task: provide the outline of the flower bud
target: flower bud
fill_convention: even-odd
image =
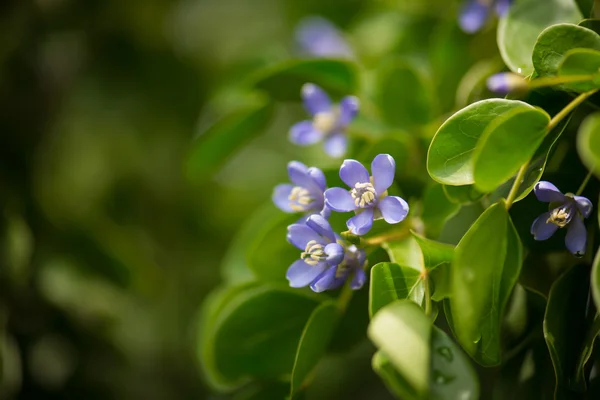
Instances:
[[[490,91],[501,94],[505,94],[519,92],[527,92],[529,89],[529,85],[527,80],[526,80],[520,75],[513,73],[508,72],[504,73],[500,73],[490,76],[487,81],[487,86]]]

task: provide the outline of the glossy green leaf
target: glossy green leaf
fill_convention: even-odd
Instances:
[[[540,108],[515,108],[490,123],[482,134],[473,155],[475,188],[483,192],[491,192],[516,173],[524,163],[528,161],[541,143],[547,131],[547,127],[551,117]]]
[[[396,369],[388,357],[381,351],[377,351],[374,355],[372,361],[372,368],[381,378],[390,392],[397,396],[399,399],[408,400],[419,400],[419,395],[415,390],[403,377]]]
[[[600,310],[600,250],[597,250],[594,260],[591,275],[591,291],[596,307],[596,308]]]
[[[588,82],[572,83],[567,86],[579,92],[583,92],[595,89],[600,88],[600,51],[589,49],[572,49],[566,53],[559,66],[558,75],[563,76],[592,76],[593,78]]]
[[[384,262],[376,265],[371,269],[370,286],[369,313],[371,317],[388,304],[399,299],[409,299],[420,305],[423,303],[425,290],[424,283],[420,272],[412,268],[403,266],[393,263]]]
[[[586,369],[589,365],[590,358],[594,349],[594,345],[597,338],[600,333],[600,317],[596,316],[593,322],[587,331],[580,354],[576,366],[574,377],[574,386],[582,391],[586,390],[587,384]]]
[[[421,249],[423,257],[424,267],[429,270],[433,269],[442,264],[451,262],[454,257],[454,246],[444,243],[425,238],[411,231],[412,234]]]
[[[297,350],[291,377],[291,397],[297,392],[321,358],[325,353],[336,327],[340,315],[339,310],[335,302],[330,301],[323,303],[314,310],[311,315],[304,328]]]
[[[512,4],[506,16],[500,19],[497,32],[497,39],[499,50],[506,65],[514,72],[520,73],[526,76],[534,72],[532,57],[533,50],[540,33],[549,26],[560,23],[577,23],[581,20],[582,16],[573,0],[519,0]]]
[[[589,281],[589,271],[586,265],[578,264],[567,271],[556,280],[550,291],[543,325],[544,335],[555,370],[556,380],[556,393],[564,393],[571,388],[575,389],[572,377],[576,368],[581,344],[584,340],[586,327],[586,315]]]
[[[357,84],[357,73],[355,65],[349,61],[332,59],[305,59],[301,60],[288,60],[260,71],[249,78],[249,85],[262,90],[275,99],[283,101],[301,101],[301,87],[306,83],[313,83],[319,86],[332,96],[339,97],[355,93]]]
[[[262,133],[267,127],[271,120],[272,114],[272,106],[265,100],[258,100],[257,102],[232,112],[201,133],[195,140],[187,158],[186,167],[188,178],[193,181],[204,181],[214,172],[237,150],[245,145],[248,141]]]
[[[379,108],[385,121],[395,127],[404,129],[425,124],[432,120],[435,108],[434,103],[433,89],[422,72],[408,63],[401,61],[396,61],[384,67],[379,76],[377,100]]]
[[[581,48],[600,50],[600,36],[595,32],[587,28],[572,24],[558,24],[545,29],[540,35],[535,45],[532,57],[534,66],[539,77],[554,76],[559,73],[559,68],[566,54],[572,49]],[[582,91],[586,90],[584,85],[582,90],[581,84],[563,84],[560,88]]]
[[[502,315],[511,292],[519,275],[522,261],[522,249],[519,237],[505,208],[504,203],[500,202],[493,205],[485,211],[471,227],[457,246],[452,267],[452,277],[451,281],[452,293],[450,300],[454,331],[463,348],[479,363],[488,366],[500,364],[500,328]]]
[[[210,354],[216,370],[228,380],[237,381],[246,377],[269,379],[275,379],[291,373],[300,339],[310,316],[319,303],[316,297],[307,295],[300,291],[281,286],[267,285],[263,285],[249,288],[238,293],[220,308],[205,343],[210,347]]]
[[[431,298],[435,301],[439,302],[446,298],[450,298],[452,294],[451,277],[451,264],[442,264],[430,272],[430,279],[433,283],[433,288]]]
[[[577,138],[577,148],[580,158],[588,169],[594,172],[597,177],[600,177],[600,136],[598,133],[600,129],[600,113],[595,113],[588,116],[580,126]]]
[[[383,353],[387,355],[396,369],[417,394],[419,398],[426,398],[429,389],[430,359],[430,341],[432,328],[431,321],[425,314],[422,309],[411,301],[405,300],[398,300],[381,309],[373,318],[368,330],[368,336]]]
[[[429,236],[436,237],[440,234],[446,222],[459,211],[460,207],[459,205],[449,200],[444,191],[443,185],[437,184],[433,184],[426,189],[423,195],[423,210],[421,218],[425,226],[425,231]]]
[[[488,127],[502,126],[504,121],[516,110],[522,110],[526,119],[532,118],[537,122],[539,118],[536,113],[541,113],[528,104],[520,101],[500,99],[487,99],[470,105],[451,116],[438,130],[429,147],[427,161],[427,169],[431,177],[442,184],[457,186],[475,184],[474,169],[474,155],[476,147],[483,148],[484,144],[481,139],[491,135],[491,133],[483,134],[487,131],[491,132]],[[524,113],[527,111],[536,110],[532,113]]]
[[[295,260],[299,259],[301,251],[285,240],[288,225],[298,222],[299,216],[296,214],[280,214],[271,219],[263,222],[261,227],[255,231],[253,240],[248,244],[246,252],[246,260],[249,267],[257,277],[263,280],[278,281],[285,281],[286,272],[289,267]]]
[[[412,268],[419,272],[424,269],[424,262],[421,249],[415,238],[411,235],[404,239],[396,241],[383,243],[382,246],[388,254],[390,262],[398,264],[403,266]]]
[[[480,200],[485,194],[478,191],[477,190],[474,185],[455,186],[443,185],[444,192],[449,200],[454,203],[462,205],[472,204]]]

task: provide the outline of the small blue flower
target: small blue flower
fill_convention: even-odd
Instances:
[[[318,57],[332,57],[350,59],[354,58],[353,51],[341,33],[331,22],[324,18],[316,16],[304,18],[299,24],[296,29],[295,36],[296,41],[301,50],[306,54]]]
[[[506,14],[513,0],[467,0],[461,10],[459,17],[459,24],[463,31],[470,33],[478,32],[483,26],[487,20],[492,9],[493,8],[498,16],[502,16]]]
[[[300,259],[294,262],[289,268],[286,275],[291,287],[303,287],[309,285],[313,291],[318,292],[337,288],[346,280],[350,273],[354,272],[354,277],[351,283],[353,289],[358,289],[364,284],[365,274],[363,269],[366,259],[365,252],[352,245],[345,249],[340,238],[335,235],[329,222],[320,215],[316,214],[310,216],[305,224],[295,224],[288,227],[287,240],[302,251]]]
[[[507,94],[512,92],[527,91],[529,87],[527,81],[520,75],[508,72],[504,72],[493,75],[487,79],[487,86],[490,91],[502,94]]]
[[[591,213],[593,207],[590,200],[582,196],[577,196],[570,193],[564,194],[559,191],[552,183],[545,181],[540,181],[535,185],[534,192],[539,201],[550,203],[551,209],[535,219],[531,227],[531,232],[535,240],[541,241],[549,238],[560,228],[568,227],[565,242],[566,246],[570,252],[577,256],[581,256],[585,253],[585,249],[587,240],[587,234],[583,219],[588,218]]]
[[[334,211],[341,212],[355,211],[356,215],[347,221],[347,226],[354,235],[365,235],[371,228],[374,220],[383,218],[387,223],[394,224],[400,222],[405,219],[409,211],[409,207],[406,201],[400,197],[387,195],[387,190],[393,182],[395,173],[395,161],[389,154],[380,154],[374,158],[371,165],[372,177],[361,163],[355,160],[345,160],[340,169],[340,178],[352,189],[348,190],[341,188],[332,188],[325,191],[325,201],[327,206]]]
[[[276,206],[286,213],[302,212],[308,214],[320,213],[327,218],[329,213],[324,206],[324,192],[326,189],[326,180],[322,171],[315,167],[308,167],[302,163],[297,161],[290,161],[287,167],[290,180],[293,184],[281,184],[276,186],[272,195],[272,199]]]
[[[345,131],[346,126],[353,120],[357,113],[359,108],[359,100],[354,96],[347,96],[342,99],[339,105],[333,105],[329,97],[321,88],[314,84],[308,83],[303,85],[301,93],[306,110],[311,114],[313,120],[306,120],[296,123],[290,130],[290,140],[299,145],[309,145],[324,140],[325,142],[325,150],[331,157],[340,157],[346,152],[347,142]]]

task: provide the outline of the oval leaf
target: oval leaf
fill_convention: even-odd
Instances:
[[[500,327],[502,315],[511,292],[519,275],[522,261],[522,247],[517,233],[503,203],[496,203],[486,210],[471,227],[456,247],[455,255],[451,270],[451,295],[450,300],[454,332],[463,347],[478,363],[488,366],[500,364]]]
[[[485,194],[477,191],[474,185],[455,186],[443,185],[444,192],[449,200],[455,204],[466,205],[474,203],[480,200]]]
[[[513,3],[505,17],[501,18],[498,26],[497,35],[498,46],[502,57],[507,66],[513,71],[525,75],[531,75],[534,71],[532,59],[532,53],[538,37],[546,27],[560,23],[577,23],[583,18],[573,0],[521,0]]]
[[[594,113],[587,117],[581,125],[579,129],[577,140],[577,148],[580,158],[589,170],[593,172],[596,176],[600,178],[600,135],[597,134],[600,130],[600,113]]]
[[[424,298],[424,283],[420,272],[412,268],[403,266],[393,263],[382,262],[376,265],[371,270],[369,307],[369,312],[371,317],[377,313],[380,309],[396,300],[403,299],[410,299],[420,306]]]
[[[410,231],[421,249],[425,268],[429,270],[433,269],[442,264],[452,262],[454,255],[454,246],[429,239],[421,236],[412,231]]]
[[[381,351],[377,351],[374,355],[372,361],[372,368],[381,378],[390,392],[391,392],[399,398],[405,400],[419,400],[420,398],[418,394],[396,369],[388,357]]]
[[[559,66],[558,75],[565,76],[582,76],[589,75],[594,77],[590,82],[574,83],[569,84],[569,87],[579,92],[582,92],[600,88],[600,51],[589,49],[574,49],[567,52],[564,57]]]

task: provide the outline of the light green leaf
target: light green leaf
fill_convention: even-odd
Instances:
[[[580,157],[585,166],[597,176],[595,177],[600,177],[600,136],[598,133],[600,129],[600,113],[594,113],[587,117],[580,126],[577,138],[577,149]]]
[[[581,20],[582,16],[573,0],[520,0],[513,3],[506,16],[500,19],[497,32],[497,41],[500,52],[505,63],[512,71],[525,75],[531,75],[534,71],[532,59],[532,53],[538,37],[546,27],[560,23],[577,23]]]
[[[390,392],[394,394],[397,398],[405,400],[420,400],[419,394],[415,390],[403,377],[396,369],[388,357],[381,351],[377,351],[374,355],[372,361],[372,368],[381,378]]]
[[[490,138],[494,144],[498,142],[493,131],[502,127],[506,123],[511,124],[510,120],[514,117],[532,126],[537,124],[544,113],[526,103],[520,101],[500,99],[487,99],[470,105],[451,116],[438,130],[429,147],[427,162],[427,168],[430,175],[433,179],[443,184],[458,186],[475,184],[474,167],[475,148],[480,148],[477,153],[492,151],[485,149],[485,139]],[[516,147],[521,143],[517,140],[512,146]],[[487,171],[484,164],[480,169]]]
[[[431,321],[419,306],[408,300],[398,300],[381,309],[373,318],[368,330],[368,336],[383,353],[387,355],[396,369],[413,389],[419,398],[426,398],[429,389],[430,359],[430,342],[432,327]]]
[[[480,200],[485,194],[477,191],[474,185],[455,186],[443,185],[444,192],[449,200],[454,203],[462,205],[466,205],[474,203]]]
[[[204,131],[195,139],[186,162],[186,169],[188,177],[191,181],[201,181],[206,180],[237,150],[242,147],[251,139],[262,133],[267,127],[271,120],[272,110],[270,103],[263,99],[258,99],[253,103],[238,109],[227,115]]]
[[[399,299],[409,299],[421,306],[423,302],[425,289],[423,280],[420,272],[412,268],[403,266],[393,263],[382,262],[376,265],[371,269],[370,286],[369,313],[371,317],[388,304]]]
[[[438,237],[448,219],[452,217],[459,211],[460,207],[459,205],[449,200],[444,191],[443,185],[437,184],[433,184],[426,189],[423,195],[423,211],[421,217],[425,226],[425,230],[429,236]]]
[[[544,318],[543,331],[555,371],[556,379],[556,394],[569,390],[572,375],[574,374],[581,345],[585,338],[586,324],[587,292],[589,285],[589,270],[585,264],[578,264],[567,271],[556,280],[551,288]]]
[[[571,83],[567,86],[578,92],[583,92],[595,89],[600,88],[600,51],[589,49],[572,49],[566,53],[559,66],[558,75],[563,76],[584,76],[588,75],[594,78],[588,82],[576,83]]]
[[[453,263],[451,284],[452,292],[450,299],[454,331],[463,348],[479,363],[486,366],[496,365],[500,363],[500,328],[502,315],[511,292],[519,275],[522,262],[522,248],[519,238],[503,202],[491,205],[471,227],[457,246]]]
[[[541,143],[547,131],[547,126],[550,121],[550,116],[541,109],[523,107],[514,109],[493,120],[486,128],[479,140],[473,155],[475,188],[483,192],[491,192],[516,173],[524,163],[528,161]]]
[[[328,301],[323,303],[314,310],[306,324],[299,343],[292,372],[291,383],[291,397],[295,395],[323,355],[324,355],[337,325],[340,315],[337,305],[332,301]]]
[[[382,247],[388,254],[390,261],[393,263],[412,268],[419,272],[424,269],[424,262],[421,249],[417,241],[411,236],[406,237],[408,238],[396,241],[383,243]]]
[[[450,263],[454,257],[454,246],[429,239],[421,236],[412,231],[411,232],[412,236],[414,237],[421,249],[425,268],[429,270],[433,269],[444,263]]]
[[[282,101],[301,101],[301,87],[306,83],[316,84],[332,96],[339,97],[355,93],[357,84],[357,75],[356,66],[349,61],[332,59],[306,59],[302,60],[288,60],[260,71],[250,77],[248,81],[250,86],[263,90],[274,99]]]
[[[442,264],[430,272],[430,278],[433,283],[433,290],[431,298],[435,301],[441,301],[445,298],[449,298],[452,294],[451,279],[451,264]]]

